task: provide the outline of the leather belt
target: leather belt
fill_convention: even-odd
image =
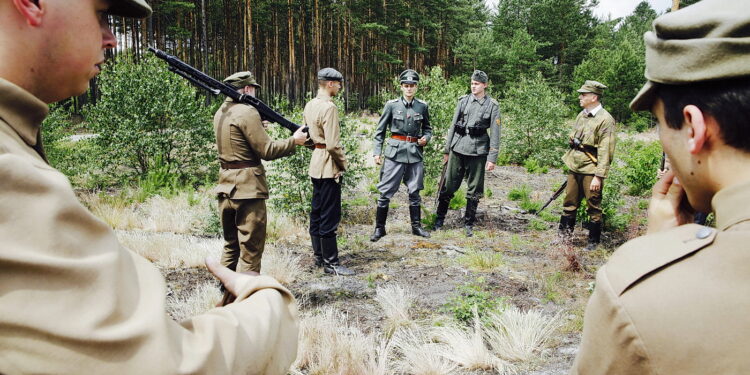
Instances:
[[[419,137],[406,136],[402,135],[394,134],[390,136],[392,137],[390,138],[394,139],[409,142],[415,143],[418,142],[419,138]]]
[[[326,148],[326,144],[322,144],[319,143],[315,144],[315,148],[318,149],[324,149]]]
[[[260,162],[254,161],[233,161],[231,162],[220,162],[221,166],[221,168],[226,169],[242,169],[247,168],[256,167],[261,165]]]

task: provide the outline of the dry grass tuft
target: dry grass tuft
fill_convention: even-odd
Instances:
[[[185,234],[192,233],[201,233],[201,228],[205,227],[205,220],[211,216],[213,210],[215,210],[214,201],[209,199],[205,194],[191,194],[182,192],[175,196],[170,198],[159,196],[151,197],[143,204],[138,208],[143,218],[140,225],[143,230],[158,232],[168,232]]]
[[[410,309],[414,302],[414,295],[399,285],[395,284],[392,284],[376,288],[376,294],[375,299],[383,310],[387,321],[386,332],[391,332],[400,327],[414,324],[410,315]]]
[[[317,374],[366,375],[388,375],[392,374],[388,360],[390,356],[391,343],[381,340],[377,346],[378,337],[366,335],[357,327],[348,326],[346,314],[329,307],[319,311],[306,314],[301,320],[300,329],[300,343],[297,359],[292,368],[295,373]]]
[[[167,233],[153,233],[134,231],[116,231],[117,236],[123,246],[129,249],[160,266],[172,268],[177,267],[202,267],[205,257],[219,258],[223,247],[223,239],[208,239],[175,234]]]
[[[215,283],[204,283],[193,290],[191,294],[184,298],[169,297],[167,301],[167,309],[174,320],[179,321],[201,314],[215,307],[216,303],[220,301],[222,295],[217,287]]]
[[[309,244],[309,237],[305,228],[297,221],[285,214],[269,210],[267,214],[268,218],[267,223],[267,243],[274,243],[278,242],[291,243],[295,243],[303,240]]]
[[[401,353],[402,357],[396,366],[398,370],[404,373],[415,375],[445,375],[453,373],[457,366],[443,356],[445,349],[445,345],[433,342],[421,332],[413,329],[397,330],[392,339],[394,347]]]
[[[273,277],[281,283],[287,285],[293,283],[303,273],[303,269],[301,265],[301,256],[295,255],[288,249],[266,248],[261,261],[261,273]]]
[[[473,250],[468,252],[459,259],[460,262],[469,268],[479,271],[491,271],[504,266],[504,262],[502,254],[494,251]]]
[[[487,347],[484,342],[483,328],[475,308],[474,325],[473,329],[465,329],[456,325],[435,328],[432,333],[438,341],[446,344],[442,349],[442,356],[456,363],[469,370],[490,370],[495,368],[501,371],[505,368],[503,361],[493,355]]]
[[[109,202],[103,199],[98,194],[87,194],[80,196],[81,202],[97,217],[113,228],[127,230],[139,228],[139,219],[134,206],[129,205],[123,201],[115,201]]]
[[[501,313],[490,313],[488,317],[489,321],[485,335],[486,339],[496,356],[506,360],[524,362],[533,358],[535,353],[543,348],[554,332],[560,325],[560,319],[558,315],[552,317],[546,316],[539,311],[532,310],[524,312],[514,306],[510,306]]]

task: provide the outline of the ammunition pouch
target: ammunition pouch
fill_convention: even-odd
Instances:
[[[468,135],[474,137],[485,135],[487,134],[487,128],[475,127],[464,127],[466,126],[456,124],[455,129],[456,133],[462,136]]]

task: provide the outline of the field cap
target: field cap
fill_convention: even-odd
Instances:
[[[607,86],[597,81],[590,80],[586,80],[579,90],[578,88],[577,92],[582,93],[593,93],[601,96],[606,88],[607,90]]]
[[[665,14],[655,20],[653,24],[653,30],[644,34],[646,49],[646,64],[645,77],[648,81],[629,105],[633,111],[650,110],[655,98],[657,83],[671,85],[682,85],[707,81],[723,80],[750,76],[750,0],[703,0],[678,11]]]
[[[343,81],[343,76],[340,72],[332,68],[328,67],[318,71],[317,76],[318,80],[329,81]]]
[[[252,73],[248,71],[234,73],[222,81],[231,85],[236,88],[242,88],[246,86],[253,86],[257,88],[261,87],[257,82],[254,77]]]
[[[486,73],[480,70],[475,70],[471,76],[471,80],[480,82],[485,83],[487,83],[488,79],[488,77]]]
[[[144,18],[149,17],[152,13],[152,9],[145,0],[112,0],[110,3],[110,7],[107,13],[112,15],[133,18]]]
[[[418,73],[415,71],[411,69],[407,69],[400,74],[399,78],[401,83],[413,84],[417,84],[418,83],[420,78]]]

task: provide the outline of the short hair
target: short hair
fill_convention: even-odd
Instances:
[[[683,110],[686,105],[695,105],[704,113],[714,118],[719,125],[719,135],[726,144],[732,147],[750,153],[750,77],[740,79],[722,80],[696,83],[685,85],[675,85],[657,84],[656,96],[664,102],[664,115],[667,126],[673,129],[681,129],[684,121]]]

